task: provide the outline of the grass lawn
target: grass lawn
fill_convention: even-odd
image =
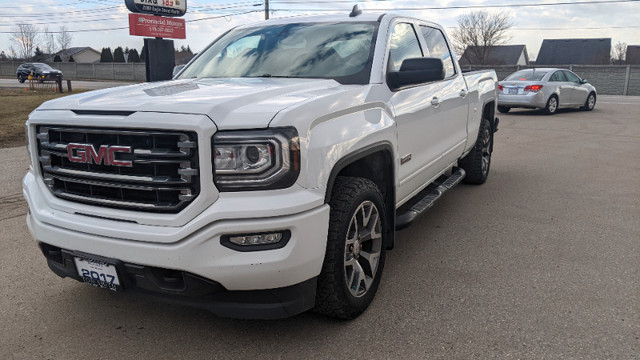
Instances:
[[[25,123],[30,112],[32,111],[45,101],[60,97],[78,93],[78,92],[60,94],[58,93],[18,89],[0,88],[0,148],[12,147],[26,145],[25,128]]]

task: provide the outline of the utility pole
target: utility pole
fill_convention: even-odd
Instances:
[[[265,20],[268,20],[269,18],[269,0],[265,0]]]

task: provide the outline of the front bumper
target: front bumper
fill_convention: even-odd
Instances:
[[[511,95],[500,93],[498,97],[498,106],[513,107],[536,108],[545,108],[547,100],[542,92],[530,92],[525,94]]]
[[[313,278],[298,284],[282,288],[264,290],[242,291],[228,291],[219,283],[185,272],[126,263],[112,259],[108,261],[117,267],[122,288],[152,296],[164,301],[206,309],[221,317],[226,317],[252,319],[275,319],[289,317],[305,311],[314,306],[317,278]],[[84,281],[77,273],[74,261],[75,256],[88,257],[93,256],[59,248],[45,243],[40,243],[40,247],[49,267],[54,273],[63,278],[67,277],[80,281]]]
[[[30,209],[27,219],[28,227],[33,237],[45,247],[69,254],[80,253],[100,256],[124,264],[121,273],[135,281],[124,281],[123,290],[142,290],[177,302],[204,307],[222,316],[261,318],[274,318],[288,316],[312,308],[315,297],[315,279],[320,273],[324,258],[329,220],[329,206],[323,203],[309,202],[310,197],[305,190],[294,187],[272,194],[280,200],[270,199],[271,214],[252,211],[248,194],[240,203],[239,193],[229,194],[230,199],[220,199],[187,224],[177,227],[141,224],[116,219],[57,210],[47,203],[47,191],[30,171],[23,181],[23,192]],[[260,251],[238,251],[225,246],[221,241],[222,235],[265,233],[265,232],[289,231],[291,235],[285,247]],[[144,271],[142,276],[131,269],[152,269],[151,273],[177,272],[186,284],[209,284],[207,293],[192,297],[191,287],[177,291],[147,285],[157,283]],[[49,265],[59,276],[79,279],[73,262],[53,261],[47,256]],[[253,203],[261,203],[264,199],[255,192]],[[289,209],[292,213],[288,214],[282,209]]]

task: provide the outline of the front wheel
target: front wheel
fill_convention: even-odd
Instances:
[[[19,83],[24,83],[25,81],[25,77],[22,75],[18,75],[18,78],[17,76]]]
[[[587,111],[591,111],[594,109],[596,102],[596,96],[594,92],[590,93],[586,100],[584,105],[581,108],[581,110]]]
[[[498,106],[497,108],[500,113],[508,113],[511,109],[510,107],[502,106]]]
[[[492,142],[493,141],[491,125],[488,119],[482,119],[481,121],[479,134],[472,151],[459,161],[459,166],[466,172],[466,176],[463,181],[469,184],[483,184],[486,180],[488,176],[491,162]]]
[[[343,319],[352,319],[361,314],[369,305],[373,299],[380,282],[386,254],[385,238],[384,234],[387,225],[383,198],[376,184],[367,179],[351,177],[338,177],[334,185],[330,203],[331,210],[326,254],[318,282],[315,311],[328,316]]]

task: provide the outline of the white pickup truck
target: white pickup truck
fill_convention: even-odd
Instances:
[[[443,193],[462,180],[475,184],[486,182],[496,128],[496,73],[491,71],[462,74],[443,29],[432,22],[391,14],[363,14],[356,9],[342,16],[290,18],[237,27],[218,38],[171,81],[140,84],[84,93],[47,102],[31,113],[27,122],[31,166],[23,181],[23,192],[29,206],[28,226],[54,273],[115,291],[138,291],[180,303],[204,307],[219,315],[240,318],[282,318],[313,309],[323,314],[344,319],[357,317],[371,303],[381,280],[386,250],[393,248],[395,230],[408,225]]]

